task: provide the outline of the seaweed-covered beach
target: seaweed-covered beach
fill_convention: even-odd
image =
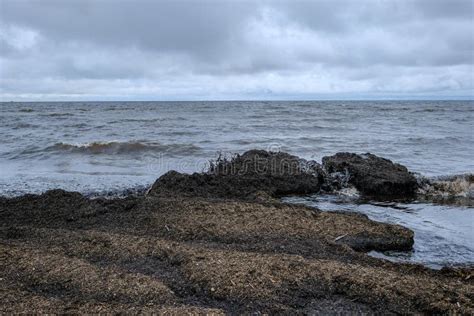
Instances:
[[[109,1],[73,0],[0,0],[0,315],[47,314],[210,315],[474,315],[474,0],[359,0],[288,0],[266,1],[205,0]]]
[[[160,177],[146,193],[117,198],[90,198],[75,192],[51,190],[42,194],[0,199],[0,261],[1,267],[0,304],[2,313],[40,313],[153,312],[167,314],[220,314],[261,313],[305,314],[324,313],[454,313],[469,314],[474,313],[474,286],[473,269],[468,267],[433,270],[421,265],[391,262],[367,256],[369,250],[409,250],[413,245],[413,232],[401,226],[371,221],[364,215],[339,212],[324,212],[304,206],[282,203],[278,197],[341,189],[345,186],[355,186],[362,194],[376,198],[393,199],[408,198],[419,193],[421,185],[405,167],[376,156],[342,153],[323,159],[322,165],[283,153],[249,151],[242,155],[216,161],[207,172],[190,175],[170,172]]]

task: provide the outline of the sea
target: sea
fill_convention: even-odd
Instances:
[[[161,175],[170,170],[189,173],[206,170],[210,160],[221,154],[229,155],[256,148],[274,151],[282,151],[320,162],[322,157],[340,152],[371,153],[385,157],[402,164],[423,177],[441,177],[474,173],[474,101],[205,101],[197,102],[0,102],[0,196],[16,196],[28,193],[39,193],[55,188],[81,192],[94,197],[148,187]],[[361,200],[350,196],[335,194],[284,198],[286,202],[304,204],[326,210],[340,210],[363,213],[375,220],[403,225],[415,231],[415,246],[412,252],[370,254],[390,260],[419,263],[435,268],[450,265],[474,265],[474,208],[469,206],[439,204],[417,201],[406,203],[383,203]]]

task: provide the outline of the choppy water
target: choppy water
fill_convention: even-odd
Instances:
[[[474,139],[473,135],[474,101],[394,101],[258,102],[247,102],[75,102],[35,103],[0,103],[0,195],[17,195],[25,193],[38,193],[50,188],[61,188],[86,192],[98,192],[124,189],[152,183],[158,176],[171,169],[184,172],[201,171],[217,152],[240,152],[254,148],[286,151],[308,159],[320,160],[324,156],[340,151],[371,152],[402,163],[412,170],[427,176],[434,176],[469,173],[474,173]],[[445,254],[433,261],[444,263],[452,250],[451,262],[467,262],[471,260],[474,241],[472,209],[431,205],[421,203],[408,207],[414,211],[400,214],[401,219],[393,219],[394,213],[385,207],[345,202],[345,208],[367,213],[376,220],[413,223],[430,231],[440,231],[439,227],[449,227],[453,231],[462,223],[471,223],[467,228],[459,228],[460,239],[453,239],[454,233],[437,234],[457,249],[446,248]],[[342,206],[328,199],[329,208]],[[412,214],[422,219],[432,215],[427,221],[416,221]],[[433,244],[427,251],[433,253]],[[436,218],[433,214],[445,214]],[[417,239],[422,233],[417,231]]]

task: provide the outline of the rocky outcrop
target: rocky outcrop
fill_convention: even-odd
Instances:
[[[207,173],[182,174],[172,170],[157,180],[147,194],[153,196],[196,196],[210,198],[230,198],[253,199],[264,196],[275,197],[293,194],[304,194],[317,193],[320,189],[324,180],[320,165],[313,161],[308,161],[286,153],[276,152],[269,152],[262,150],[250,150],[241,155],[237,155],[229,159],[219,158],[212,163]]]
[[[323,157],[323,166],[329,174],[336,173],[342,173],[346,175],[347,182],[357,188],[363,194],[375,198],[407,198],[415,195],[417,188],[417,181],[413,174],[408,171],[406,167],[381,157],[369,153],[360,155],[352,153],[337,153],[336,155]]]
[[[218,158],[215,162],[211,162],[210,169],[206,173],[183,174],[173,171],[168,172],[157,180],[148,192],[149,196],[173,196],[219,198],[235,198],[248,200],[263,199],[295,194],[313,194],[318,192],[322,189],[328,191],[340,189],[350,185],[356,187],[363,195],[378,199],[395,198],[410,198],[414,196],[418,187],[417,179],[403,166],[381,157],[369,153],[361,155],[350,153],[339,153],[323,158],[323,168],[314,161],[308,161],[286,153],[278,152],[269,152],[262,150],[252,150],[230,158]]]

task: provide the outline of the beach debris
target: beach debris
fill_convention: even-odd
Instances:
[[[339,236],[334,239],[335,242],[347,236],[349,234],[346,234]]]

